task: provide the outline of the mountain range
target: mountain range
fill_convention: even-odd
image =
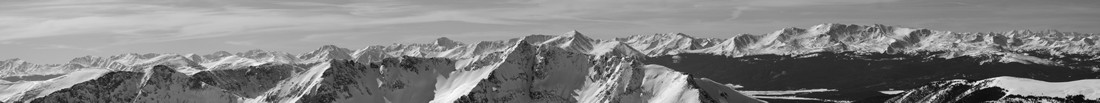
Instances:
[[[896,103],[957,102],[1100,102],[1100,59],[1100,35],[1050,30],[1040,31],[1021,30],[995,33],[967,33],[881,25],[836,24],[832,23],[803,28],[786,28],[767,34],[737,34],[727,38],[699,38],[681,33],[639,35],[605,40],[591,38],[575,30],[559,35],[531,35],[505,40],[462,43],[443,37],[430,43],[369,46],[361,49],[350,49],[327,45],[307,53],[297,54],[273,51],[255,50],[234,53],[221,51],[210,54],[124,54],[106,57],[78,57],[65,64],[35,64],[16,59],[0,60],[0,102],[200,102],[204,103],[221,102],[383,102],[412,103],[557,102],[657,102],[743,103],[764,102],[892,102]]]

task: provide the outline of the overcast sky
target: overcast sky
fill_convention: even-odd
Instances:
[[[589,36],[601,39],[643,34],[681,32],[698,37],[727,38],[734,34],[763,34],[786,27],[807,27],[822,23],[881,24],[964,32],[999,32],[1024,29],[1041,30],[1052,29],[1075,32],[1100,33],[1100,0],[0,0],[0,59],[20,58],[33,63],[63,63],[80,56],[107,56],[126,53],[190,53],[207,54],[221,50],[235,52],[257,49],[302,53],[330,44],[352,49],[359,49],[369,45],[386,45],[394,43],[427,43],[438,37],[446,37],[465,42],[514,38],[532,34],[556,35],[576,29]]]

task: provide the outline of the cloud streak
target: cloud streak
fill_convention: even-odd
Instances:
[[[311,14],[309,10],[295,9],[259,9],[244,7],[199,8],[183,7],[177,7],[149,4],[89,4],[83,5],[39,6],[22,9],[1,11],[4,14],[22,14],[20,15],[0,15],[0,41],[6,41],[70,35],[100,35],[114,37],[117,44],[160,42],[196,39],[229,36],[291,31],[330,31],[352,29],[372,26],[447,21],[506,25],[513,24],[519,24],[523,22],[499,20],[468,15],[461,13],[445,11],[410,14],[410,16],[384,17],[358,16],[359,15],[382,14],[388,12],[371,11],[364,14],[364,10],[348,9],[349,12],[360,13],[356,15],[340,14]],[[132,11],[134,5],[147,8],[156,8],[159,10]],[[117,14],[104,13],[100,14],[85,14],[89,12],[111,12],[113,9]]]
[[[224,43],[232,45],[245,46],[252,46],[256,44],[256,42],[254,41],[227,41]]]
[[[746,10],[758,7],[769,7],[880,2],[893,0],[846,0],[828,1],[806,0],[758,0],[736,1],[686,0],[681,1],[653,0],[514,0],[505,5],[484,5],[489,7],[475,7],[476,5],[454,5],[428,4],[432,2],[404,1],[383,1],[353,2],[341,4],[322,2],[280,1],[264,2],[233,0],[212,2],[192,1],[72,0],[49,0],[37,2],[27,1],[13,2],[9,1],[0,7],[9,9],[0,11],[0,41],[6,41],[70,35],[99,35],[113,37],[116,44],[149,43],[209,38],[240,35],[265,34],[269,33],[315,31],[339,31],[387,25],[454,21],[470,23],[504,25],[532,25],[543,22],[559,20],[586,21],[641,25],[656,25],[645,21],[659,18],[635,18],[645,15],[664,15],[675,16],[676,12],[714,10],[723,11],[734,10],[727,20],[735,19]],[[634,18],[636,19],[615,19],[617,18]]]

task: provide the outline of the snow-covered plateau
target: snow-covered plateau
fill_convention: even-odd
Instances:
[[[36,64],[17,59],[0,60],[0,103],[49,103],[72,102],[109,103],[129,102],[142,103],[239,103],[287,103],[292,102],[315,103],[555,103],[767,103],[815,103],[819,102],[894,103],[976,103],[981,102],[1008,103],[1033,102],[1099,103],[1100,96],[1100,35],[1049,30],[1041,31],[1024,30],[993,33],[967,33],[881,25],[821,24],[807,28],[785,28],[768,34],[736,34],[726,38],[699,38],[681,33],[639,35],[610,39],[591,38],[577,31],[572,31],[559,35],[531,35],[505,40],[464,43],[441,37],[430,43],[367,46],[361,49],[350,49],[327,45],[310,52],[298,54],[273,51],[255,50],[234,53],[222,51],[209,54],[126,54],[104,57],[79,57],[63,64]]]

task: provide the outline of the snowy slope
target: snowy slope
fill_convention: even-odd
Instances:
[[[643,92],[653,95],[645,95],[645,97],[649,103],[670,103],[674,102],[699,103],[699,90],[692,87],[688,82],[689,76],[658,65],[648,65],[644,67],[645,69],[645,76],[642,85]]]
[[[0,102],[27,101],[32,98],[42,97],[48,94],[61,89],[68,88],[75,84],[91,80],[97,78],[102,75],[108,72],[108,70],[102,69],[84,69],[67,74],[63,75],[59,77],[48,80],[42,81],[29,81],[9,83],[4,83],[0,84],[0,96],[5,98],[0,98]]]
[[[1035,96],[1058,97],[1064,97],[1068,96],[1081,95],[1085,98],[1093,98],[1100,99],[1100,90],[1100,86],[1095,86],[1100,83],[1100,79],[1092,79],[1063,82],[1048,82],[1025,78],[1013,77],[997,77],[979,81],[980,82],[984,82],[984,85],[989,86],[994,86],[1002,88],[1009,92],[1007,94],[1012,94],[1026,96]]]
[[[1100,90],[1100,86],[1096,86],[1100,81],[1096,79],[1091,79],[1063,82],[1049,82],[1017,77],[1009,77],[1005,76],[992,78],[970,82],[963,80],[952,80],[933,83],[929,85],[915,89],[909,90],[887,100],[887,102],[905,103],[920,102],[1013,102],[1077,102],[1081,103],[1088,102],[1100,102],[1100,93],[1094,91]]]
[[[504,62],[501,56],[504,52],[497,52],[468,59],[457,61],[457,67],[455,71],[443,76],[437,78],[438,81],[435,85],[434,98],[429,102],[434,103],[451,103],[470,92],[479,83],[478,81],[488,78],[494,69],[500,66],[500,64]]]

